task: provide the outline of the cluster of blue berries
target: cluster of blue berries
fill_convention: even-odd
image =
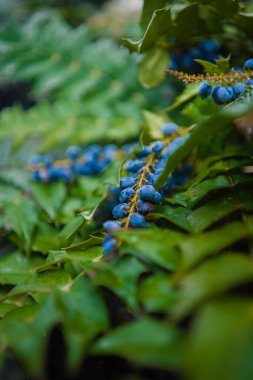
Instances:
[[[179,52],[174,52],[171,59],[171,63],[170,70],[183,71],[189,73],[198,73],[202,71],[202,66],[194,60],[197,59],[205,60],[210,62],[215,63],[215,60],[219,58],[219,54],[218,53],[219,49],[219,45],[216,41],[212,40],[202,40],[198,46],[186,49],[181,49],[177,51]]]
[[[52,156],[50,155],[35,155],[30,158],[28,162],[29,167],[32,171],[33,179],[40,182],[50,182],[56,180],[62,180],[68,182],[72,181],[77,175],[96,175],[100,173],[111,163],[115,156],[118,148],[113,143],[103,147],[97,144],[93,144],[82,151],[80,147],[76,146],[70,146],[67,150],[66,154],[67,158],[63,160],[53,161]]]
[[[214,102],[219,105],[227,104],[237,99],[245,92],[247,88],[253,87],[253,79],[249,76],[248,78],[246,77],[244,82],[240,81],[232,85],[228,86],[217,85],[214,87],[209,83],[205,81],[200,86],[198,92],[202,99],[206,98],[211,96]],[[244,68],[246,72],[253,69],[253,59],[248,59],[244,64]],[[243,70],[238,70],[243,72]]]
[[[107,232],[107,234],[102,243],[105,253],[108,254],[115,252],[118,247],[117,239],[111,234],[121,229],[136,228],[142,228],[147,227],[145,216],[154,211],[154,205],[159,204],[164,196],[176,186],[184,183],[187,179],[186,175],[188,174],[187,170],[179,170],[174,174],[169,175],[167,184],[163,188],[158,191],[153,186],[164,169],[167,159],[184,141],[187,136],[181,137],[178,126],[173,123],[169,123],[162,126],[163,139],[155,142],[148,146],[143,146],[141,150],[137,153],[136,159],[130,160],[125,164],[124,168],[128,175],[121,178],[119,188],[118,204],[113,208],[112,213],[114,219],[104,222],[103,226]]]

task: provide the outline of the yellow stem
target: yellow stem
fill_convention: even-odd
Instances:
[[[126,217],[125,222],[124,228],[128,228],[130,224],[130,218],[131,214],[137,211],[137,203],[139,196],[139,190],[142,186],[144,182],[145,180],[146,182],[146,175],[149,173],[151,164],[152,164],[154,157],[155,159],[155,155],[156,154],[152,153],[147,160],[145,167],[144,166],[143,171],[139,177],[139,179],[136,185],[137,185],[133,196],[129,201],[131,202],[131,206],[129,210],[128,216]]]

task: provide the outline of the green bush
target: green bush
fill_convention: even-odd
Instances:
[[[35,16],[21,27],[8,26],[0,33],[1,51],[0,72],[3,78],[30,81],[37,104],[26,112],[18,108],[5,109],[0,116],[1,171],[0,218],[1,238],[0,279],[0,341],[3,352],[3,374],[10,357],[17,359],[29,378],[81,378],[128,379],[251,380],[253,375],[252,266],[253,209],[252,143],[253,119],[252,92],[250,88],[235,101],[219,106],[209,97],[202,100],[198,94],[198,85],[206,78],[205,69],[211,76],[210,65],[204,61],[201,81],[198,75],[176,71],[176,76],[194,84],[179,85],[176,78],[163,78],[170,59],[178,52],[195,47],[204,40],[214,39],[219,42],[221,58],[212,67],[221,78],[215,81],[222,84],[229,72],[235,81],[235,72],[230,67],[241,66],[253,54],[251,2],[211,0],[183,1],[145,0],[141,22],[143,37],[138,42],[126,38],[123,43],[133,52],[140,54],[139,77],[146,86],[155,87],[163,80],[163,86],[145,92],[137,82],[132,57],[109,40],[92,41],[86,28],[72,29],[60,19],[50,21],[47,16]],[[167,194],[148,217],[148,229],[123,228],[113,234],[119,243],[117,252],[106,256],[101,246],[105,234],[102,223],[107,217],[111,185],[117,185],[129,156],[119,149],[117,157],[101,174],[94,176],[80,176],[69,184],[58,181],[47,183],[33,182],[25,166],[26,157],[37,150],[44,153],[55,148],[55,157],[60,158],[66,145],[115,142],[120,147],[125,143],[133,142],[140,135],[139,147],[161,139],[161,125],[175,121],[186,136],[183,142],[169,157],[155,184],[157,190],[161,189],[169,175],[186,163],[193,168],[187,182]],[[159,95],[163,104],[166,85],[175,101],[158,109]],[[135,158],[138,148],[129,155]],[[17,51],[25,52],[17,57]]]

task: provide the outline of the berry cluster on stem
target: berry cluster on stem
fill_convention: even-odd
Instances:
[[[103,147],[97,144],[92,144],[82,151],[79,146],[70,146],[66,152],[66,159],[54,161],[53,160],[51,155],[35,155],[30,158],[27,165],[32,172],[33,179],[40,182],[50,182],[56,180],[62,180],[68,182],[72,181],[77,175],[96,175],[102,172],[112,162],[116,155],[118,150],[117,146],[113,144],[110,144]]]
[[[232,69],[229,73],[221,73],[192,75],[186,74],[187,73],[171,70],[167,70],[168,74],[176,77],[181,80],[187,84],[192,83],[201,83],[199,89],[199,94],[201,97],[203,99],[211,96],[213,100],[216,104],[221,105],[227,104],[237,99],[244,93],[248,90],[251,90],[253,86],[253,59],[249,59],[244,62],[243,68]]]
[[[149,145],[145,145],[137,155],[136,159],[130,160],[125,164],[124,168],[128,175],[121,178],[120,183],[119,203],[113,208],[112,213],[114,219],[104,222],[103,226],[107,232],[102,244],[106,254],[115,253],[121,243],[113,236],[113,232],[123,229],[134,228],[144,228],[148,226],[145,216],[154,211],[154,206],[162,201],[162,197],[166,195],[173,187],[186,181],[186,171],[182,170],[172,175],[170,174],[166,185],[158,191],[155,189],[154,185],[159,176],[164,169],[167,159],[179,146],[183,144],[187,135],[183,136],[177,125],[173,123],[167,123],[162,128],[163,138]]]

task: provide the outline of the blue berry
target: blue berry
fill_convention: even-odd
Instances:
[[[130,177],[122,177],[120,180],[120,186],[122,189],[130,187],[133,187],[137,180],[137,178],[135,177],[128,176]]]
[[[211,95],[212,90],[212,86],[206,82],[203,82],[199,88],[198,92],[202,99],[203,99]]]
[[[173,140],[173,144],[177,146],[181,146],[184,142],[185,141],[183,137],[177,137]]]
[[[28,164],[33,165],[37,165],[43,163],[43,156],[39,155],[35,155],[37,154],[33,155],[28,159]]]
[[[253,58],[249,59],[244,62],[244,67],[248,68],[249,69],[253,69]]]
[[[145,145],[144,145],[142,150],[139,152],[138,151],[138,156],[139,158],[143,158],[149,156],[151,152],[151,151],[150,147],[149,147]]]
[[[127,162],[125,166],[126,171],[134,173],[141,169],[145,164],[145,161],[137,160],[131,160]]]
[[[155,153],[160,153],[164,148],[164,143],[161,141],[155,141],[157,142],[153,143],[152,147],[152,151]]]
[[[158,192],[157,191],[154,195],[153,200],[154,203],[158,203],[161,202],[161,198],[162,198],[160,193]]]
[[[116,219],[120,219],[126,216],[127,216],[128,211],[129,209],[129,205],[127,203],[123,203],[115,206],[112,211],[113,217]]]
[[[220,86],[216,86],[213,91],[212,93],[212,97],[216,104],[224,104],[230,102],[232,99],[233,101],[234,94],[232,88],[228,88]]]
[[[52,178],[56,179],[60,179],[65,181],[68,182],[72,181],[74,177],[74,174],[71,168],[67,167],[56,167],[52,166],[51,170],[51,174]]]
[[[239,82],[235,84],[232,88],[235,95],[235,97],[239,97],[245,90],[245,85],[243,83]]]
[[[45,166],[50,167],[52,165],[53,161],[53,159],[51,155],[50,154],[46,154],[48,155],[43,156],[43,164],[44,162]]]
[[[155,188],[151,185],[143,185],[139,190],[139,194],[141,199],[144,200],[149,201],[153,199],[156,192]]]
[[[218,90],[222,87],[220,86],[215,86],[213,89],[211,96],[212,96],[213,101],[217,104],[221,104],[221,103],[218,97],[217,98],[217,94]]]
[[[72,159],[74,160],[80,157],[81,153],[81,150],[79,146],[70,146],[67,150],[67,156],[68,156]]]
[[[130,187],[131,188],[125,188],[125,189],[121,191],[119,198],[119,200],[122,204],[123,203],[129,200],[134,194],[134,189]]]
[[[156,203],[160,202],[161,198],[160,192],[159,194],[152,185],[145,185],[140,188],[139,193],[140,198],[145,201],[149,201],[155,203]]]
[[[156,166],[156,173],[158,169],[164,169],[164,168],[166,164],[166,157],[161,158],[157,163]]]
[[[205,40],[200,43],[200,47],[206,52],[208,53],[217,51],[219,49],[219,45],[216,41],[212,40]]]
[[[162,132],[165,136],[169,136],[177,132],[178,132],[178,126],[174,123],[168,123],[161,127]]]
[[[246,85],[251,86],[253,86],[253,79],[249,79],[246,81]]]
[[[35,180],[41,182],[50,182],[52,179],[52,175],[50,169],[42,169],[40,170],[36,170],[32,173],[34,181]]]
[[[168,147],[167,150],[167,154],[170,155],[172,154],[177,150],[178,146],[178,145],[173,142],[171,142]]]
[[[115,144],[109,144],[105,146],[103,152],[103,153],[105,156],[113,158],[118,148],[117,147]]]
[[[110,254],[114,252],[117,248],[117,243],[116,239],[112,236],[111,235],[107,235],[102,242],[102,246],[106,254]]]
[[[216,96],[218,100],[222,103],[226,103],[230,101],[231,101],[233,95],[231,95],[231,94],[228,90],[228,89],[224,87],[220,87],[217,92]]]
[[[132,152],[137,146],[137,143],[133,142],[135,143],[127,144],[124,145],[124,147],[123,145],[121,149],[126,153],[128,154]]]
[[[84,175],[93,175],[94,173],[94,169],[93,162],[84,162],[82,163],[76,162],[74,166],[74,170],[77,174]]]
[[[150,202],[145,202],[140,199],[138,201],[138,209],[139,213],[144,214],[142,215],[146,215],[154,211],[154,207],[153,204],[149,203]]]
[[[134,228],[140,228],[148,226],[145,220],[144,216],[138,213],[134,213],[130,215],[130,226]]]
[[[100,145],[96,144],[91,144],[91,145],[87,147],[84,151],[84,158],[87,154],[87,156],[91,155],[92,157],[97,156],[102,152],[102,147]]]
[[[110,232],[117,231],[121,228],[121,224],[117,221],[115,221],[109,220],[105,222],[104,221],[103,226],[107,232]]]
[[[169,192],[170,191],[174,190],[175,183],[174,182],[174,176],[172,176],[171,173],[168,177],[167,183],[166,184],[164,188],[165,193]]]

